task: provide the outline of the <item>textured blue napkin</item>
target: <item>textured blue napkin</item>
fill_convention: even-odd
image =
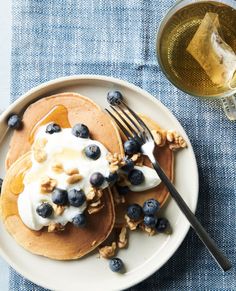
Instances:
[[[12,101],[31,88],[43,82],[62,76],[77,74],[102,74],[127,80],[151,93],[172,111],[182,124],[191,140],[196,156],[199,168],[200,180],[200,192],[197,216],[220,247],[228,256],[235,265],[236,259],[236,157],[235,151],[236,143],[235,137],[236,124],[227,121],[217,100],[202,100],[188,96],[178,90],[169,83],[161,72],[156,60],[155,51],[155,36],[158,25],[168,9],[176,1],[160,0],[147,1],[135,0],[82,0],[13,0],[12,78],[11,96]],[[220,271],[191,229],[180,248],[164,267],[148,279],[129,290],[236,290],[236,273],[234,268],[230,271],[224,274]],[[10,276],[10,290],[44,290],[23,278],[11,269]]]

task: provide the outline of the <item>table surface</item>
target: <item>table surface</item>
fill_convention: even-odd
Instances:
[[[5,45],[0,45],[0,81],[1,79],[0,88],[0,109],[3,109],[7,107],[9,103],[10,89],[10,69],[11,61],[10,63],[11,40],[11,1],[1,1],[0,14],[0,43]],[[8,291],[8,275],[9,277],[8,267],[7,263],[0,257],[0,287],[1,291]]]

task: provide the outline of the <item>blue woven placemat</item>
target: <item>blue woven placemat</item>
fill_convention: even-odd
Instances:
[[[155,35],[158,24],[169,8],[176,1],[166,0],[122,0],[80,0],[13,0],[12,78],[11,97],[12,101],[31,88],[43,82],[57,77],[78,74],[102,74],[127,80],[148,91],[167,106],[181,122],[191,140],[196,156],[199,168],[200,180],[200,192],[197,216],[220,247],[228,256],[235,265],[236,259],[236,157],[235,151],[236,143],[235,135],[236,131],[236,123],[232,123],[227,120],[223,113],[218,100],[202,100],[188,96],[178,90],[169,83],[161,72],[156,60],[155,51]],[[181,247],[162,269],[146,280],[129,290],[236,290],[236,273],[234,268],[223,275],[191,229]],[[10,273],[10,290],[45,290],[24,279],[11,268]]]

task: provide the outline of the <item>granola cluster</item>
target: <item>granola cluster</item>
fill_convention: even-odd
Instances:
[[[182,148],[186,148],[187,146],[187,144],[183,137],[173,130],[169,130],[165,131],[165,130],[160,129],[158,130],[151,130],[151,132],[155,141],[156,145],[161,147],[167,145],[169,146],[169,149],[174,151],[178,150]]]
[[[114,257],[119,249],[123,249],[123,248],[127,247],[128,241],[127,234],[128,236],[127,227],[122,227],[118,236],[116,240],[111,243],[111,245],[107,245],[102,247],[98,249],[99,253],[100,256],[106,259]]]

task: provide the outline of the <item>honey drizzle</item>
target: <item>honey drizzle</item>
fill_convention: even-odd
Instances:
[[[31,166],[32,165],[31,162],[28,162],[25,166],[20,169],[20,170],[11,182],[10,186],[10,190],[13,194],[17,195],[24,191],[24,185],[23,183],[25,175],[27,171]]]
[[[38,121],[32,129],[29,136],[29,141],[32,145],[34,141],[34,138],[39,127],[51,122],[57,123],[59,125],[63,128],[67,128],[71,127],[68,117],[68,112],[67,108],[63,105],[56,105],[44,116]]]

